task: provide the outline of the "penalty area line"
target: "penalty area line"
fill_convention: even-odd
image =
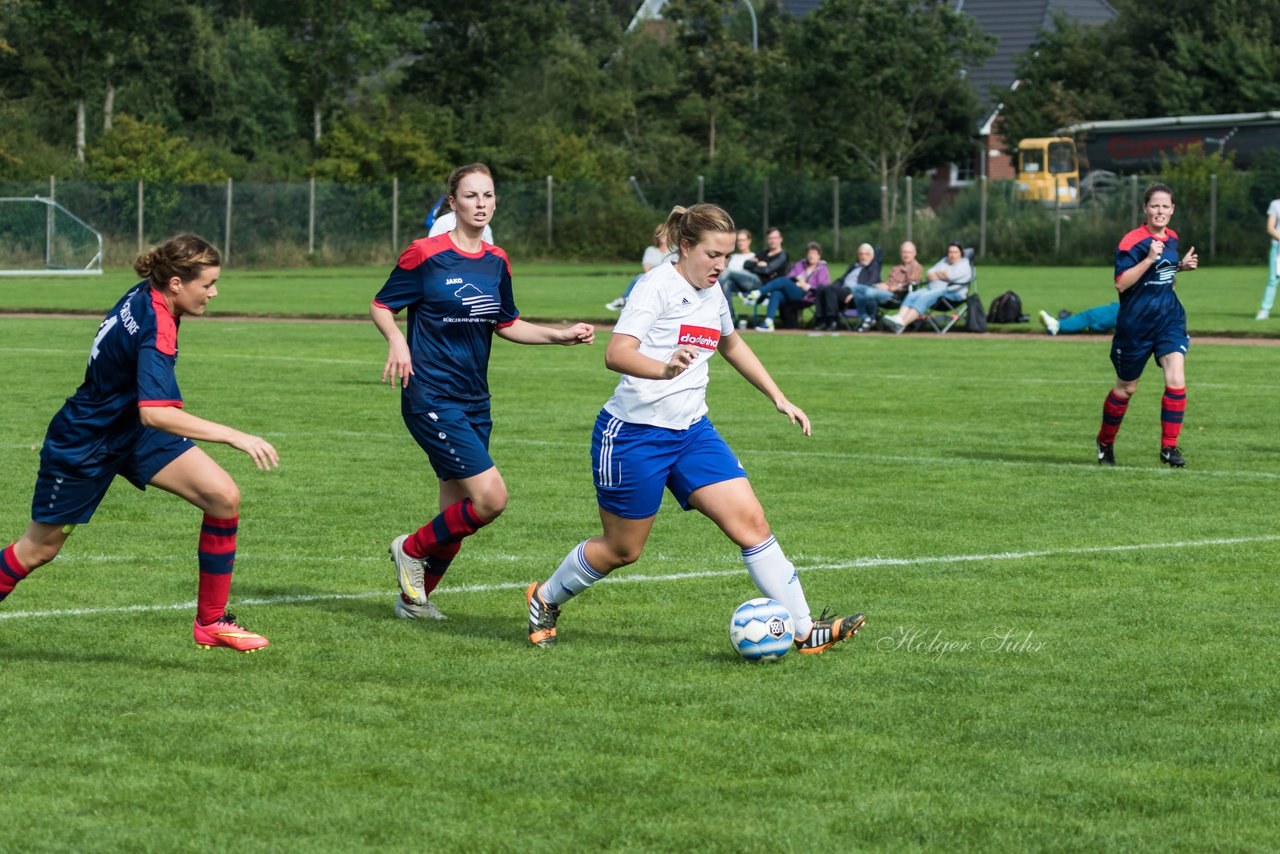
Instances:
[[[940,565],[992,561],[1010,561],[1074,555],[1092,555],[1161,550],[1175,550],[1274,542],[1280,541],[1279,534],[1152,543],[1058,548],[955,555],[924,556],[905,558],[883,557],[865,557],[849,561],[807,564],[796,567],[805,572],[891,567]],[[144,613],[195,609],[196,601],[161,604],[142,604],[112,607],[55,609],[36,611],[0,611],[0,621],[9,620]],[[236,599],[235,606],[281,605],[370,599],[395,596],[393,589],[352,593],[306,594]],[[602,583],[625,584],[658,583],[732,576],[746,573],[745,567],[737,566],[731,569],[696,571],[653,575],[637,574],[606,577]],[[440,586],[436,592],[444,594],[480,593],[526,589],[529,581],[486,584]]]

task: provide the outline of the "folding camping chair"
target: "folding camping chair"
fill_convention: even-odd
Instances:
[[[969,309],[969,296],[977,294],[977,274],[973,248],[967,248],[963,250],[965,257],[969,260],[973,275],[969,282],[954,288],[949,288],[917,322],[939,334],[946,334],[966,317]]]

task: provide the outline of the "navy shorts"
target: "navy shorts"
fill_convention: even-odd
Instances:
[[[150,428],[143,427],[133,449],[107,464],[99,474],[87,478],[71,467],[59,465],[58,460],[45,460],[43,453],[32,502],[32,521],[49,524],[83,524],[88,523],[118,473],[139,489],[144,489],[154,476],[177,457],[196,446],[191,440]]]
[[[1119,379],[1128,382],[1139,379],[1149,359],[1153,356],[1158,360],[1164,356],[1175,352],[1187,355],[1190,340],[1185,331],[1169,332],[1155,341],[1136,341],[1113,339],[1111,351],[1111,359]]]
[[[433,469],[440,480],[461,479],[477,475],[493,467],[494,463],[488,452],[492,423],[488,407],[477,410],[448,409],[443,408],[420,414],[402,410],[404,420],[412,436],[426,453]]]
[[[625,519],[644,519],[654,516],[660,508],[663,489],[667,488],[685,510],[689,510],[688,497],[700,487],[747,476],[744,468],[707,418],[703,418],[685,430],[627,423],[602,410],[596,421],[592,439],[592,460],[597,499],[600,508]]]

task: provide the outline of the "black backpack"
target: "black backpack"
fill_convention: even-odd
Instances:
[[[1024,322],[1028,319],[1022,312],[1022,304],[1019,296],[1014,291],[1007,291],[993,299],[986,317],[988,322],[1004,324]]]
[[[967,299],[968,309],[965,316],[965,331],[972,333],[984,333],[988,332],[985,312],[980,299],[976,293],[970,293]]]

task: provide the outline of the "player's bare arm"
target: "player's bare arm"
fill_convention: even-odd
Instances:
[[[639,352],[640,341],[633,336],[615,333],[611,338],[605,354],[606,367],[616,372],[641,379],[667,380],[677,377],[690,367],[698,359],[698,351],[695,347],[684,345],[677,347],[666,362],[646,356]]]
[[[388,342],[389,348],[388,355],[381,378],[384,383],[389,381],[393,389],[399,380],[406,389],[413,371],[410,351],[406,340],[395,319],[395,315],[387,308],[375,304],[370,307],[370,315],[376,327]]]
[[[811,436],[811,424],[803,410],[791,403],[782,392],[754,352],[739,334],[731,334],[721,338],[718,350],[725,360],[749,382],[773,402],[777,411],[787,416],[790,422],[800,426],[805,436]]]
[[[582,344],[592,344],[594,340],[594,327],[586,323],[579,323],[563,328],[552,327],[533,324],[517,318],[513,323],[497,328],[496,335],[514,343],[535,345],[548,344],[556,344],[567,346]]]
[[[228,426],[204,419],[172,406],[143,406],[138,408],[141,424],[161,431],[197,441],[215,442],[228,445],[248,455],[260,470],[269,470],[279,465],[278,454],[272,445],[259,437],[244,433]]]

